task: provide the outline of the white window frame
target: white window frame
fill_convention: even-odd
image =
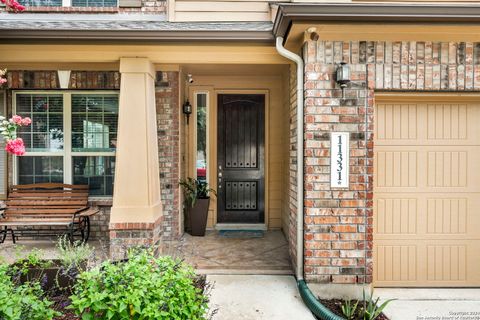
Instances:
[[[193,119],[194,125],[194,139],[193,144],[194,150],[193,155],[194,153],[193,170],[195,179],[197,179],[197,155],[198,149],[197,145],[198,137],[197,135],[198,131],[197,119],[198,111],[198,105],[197,96],[200,94],[205,94],[206,96],[206,156],[206,180],[207,184],[209,183],[210,163],[210,157],[209,152],[210,154],[209,133],[209,123],[210,111],[209,113],[210,105],[210,91],[206,90],[194,90],[193,94],[194,106],[194,115]]]
[[[72,0],[62,0],[62,7],[72,7]],[[116,0],[117,2],[117,3],[115,7],[119,8],[119,4],[120,0]],[[98,6],[98,8],[114,8],[112,7]],[[84,8],[90,7],[92,6],[88,6]],[[78,8],[83,8],[81,7],[75,7]]]
[[[63,179],[63,183],[68,184],[73,184],[73,156],[116,156],[116,151],[100,152],[85,151],[81,152],[73,152],[72,149],[71,139],[72,135],[72,95],[117,95],[119,98],[119,91],[107,90],[71,91],[62,91],[50,90],[52,91],[39,90],[31,91],[20,90],[18,91],[13,91],[13,96],[12,113],[16,114],[17,99],[17,95],[22,94],[38,94],[53,95],[55,94],[63,96],[63,114],[64,136],[69,138],[64,140],[63,150],[59,151],[43,151],[39,152],[35,151],[26,152],[24,156],[63,156],[64,175]],[[13,167],[13,183],[18,184],[18,156],[14,156]],[[110,199],[113,197],[108,195],[102,196],[95,196],[97,195],[89,197],[96,199]]]
[[[72,0],[62,0],[62,4],[61,7],[72,7]],[[116,8],[119,8],[119,0],[117,0]],[[0,3],[0,7],[5,7],[5,5],[1,4]],[[97,8],[105,8],[105,6],[100,6]],[[106,7],[109,8],[115,8],[113,7]],[[76,7],[79,8],[83,8],[81,7]],[[51,6],[54,7],[56,6]]]
[[[5,200],[8,192],[8,171],[9,167],[7,154],[4,150],[4,145],[5,145],[2,141],[0,151],[2,154],[3,159],[4,163],[2,164],[6,167],[4,167],[4,175],[0,177],[2,184],[0,184],[3,188],[0,191],[0,200]],[[6,117],[7,117],[7,97],[6,90],[1,90],[0,88],[0,115]]]

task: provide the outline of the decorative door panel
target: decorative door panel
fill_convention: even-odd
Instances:
[[[218,223],[264,223],[264,130],[265,96],[260,94],[218,94],[218,101],[218,217]]]

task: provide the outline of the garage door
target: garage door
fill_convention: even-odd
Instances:
[[[476,102],[473,97],[420,95],[400,98],[386,96],[377,100],[375,112],[374,178],[374,285],[379,286],[418,287],[453,287],[480,286],[480,97]]]

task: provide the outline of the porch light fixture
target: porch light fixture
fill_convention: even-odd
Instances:
[[[345,97],[344,94],[344,90],[351,81],[350,74],[350,66],[345,62],[341,62],[336,71],[336,81],[340,86],[342,90],[342,99],[346,98]]]
[[[189,116],[191,115],[192,111],[192,106],[189,101],[188,98],[185,103],[183,105],[183,113],[186,115],[187,125],[189,124]]]
[[[69,85],[71,70],[57,70],[58,77],[59,83],[61,89],[68,89]]]

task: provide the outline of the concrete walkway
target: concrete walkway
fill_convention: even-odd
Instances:
[[[255,320],[313,320],[315,319],[308,309],[303,303],[296,287],[296,282],[293,276],[269,275],[207,275],[207,281],[214,285],[212,292],[210,302],[211,308],[218,308],[218,313],[214,316],[213,320],[238,320],[242,319]]]
[[[393,289],[379,288],[375,290],[375,295],[379,297],[383,300],[392,298],[399,299],[390,303],[384,312],[392,320],[480,320],[480,289],[448,289],[444,288],[432,289]]]

